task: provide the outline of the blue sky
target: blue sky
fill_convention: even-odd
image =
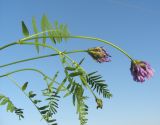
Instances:
[[[160,125],[160,107],[159,109],[160,101],[160,82],[159,78],[160,70],[159,62],[160,64],[159,53],[159,45],[160,38],[159,34],[160,30],[160,15],[159,0],[100,0],[80,0],[41,0],[37,1],[29,0],[16,0],[12,1],[6,0],[0,0],[0,46],[14,41],[23,37],[21,30],[21,21],[24,20],[31,30],[31,22],[32,16],[36,17],[39,22],[43,14],[46,14],[51,21],[57,20],[61,23],[65,23],[67,24],[72,35],[81,35],[98,37],[110,41],[119,46],[129,53],[133,58],[148,61],[155,70],[155,76],[143,84],[140,84],[133,81],[129,70],[130,66],[130,62],[122,53],[107,45],[93,41],[73,39],[55,46],[60,50],[85,49],[97,46],[104,46],[112,56],[112,62],[103,64],[99,64],[94,61],[85,53],[69,55],[77,61],[86,56],[86,60],[83,66],[88,72],[98,70],[108,84],[110,90],[113,94],[113,98],[104,101],[104,106],[103,110],[97,110],[92,95],[88,102],[89,107],[88,125],[152,125]],[[15,115],[5,112],[5,107],[0,107],[0,125],[9,125],[13,124],[20,125],[46,125],[46,122],[40,121],[41,117],[30,102],[24,96],[7,78],[0,78],[0,93],[3,93],[9,97],[17,105],[25,109],[25,118],[20,122]],[[24,68],[33,67],[41,69],[46,73],[51,76],[58,70],[62,71],[58,58],[51,58],[53,57],[37,61],[33,61],[0,69],[1,74],[17,69]],[[14,46],[0,52],[1,58],[0,65],[21,59],[37,56],[37,54],[34,47],[24,46]],[[59,125],[79,125],[78,117],[76,114],[76,109],[72,105],[70,97],[60,100],[60,106],[58,114],[56,115]],[[13,75],[14,78],[21,83],[29,81],[29,88],[38,92],[40,90],[44,87],[42,79],[38,74],[31,72],[25,72]],[[52,53],[52,51],[45,49],[41,49],[40,55]]]

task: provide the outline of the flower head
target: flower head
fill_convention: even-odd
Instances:
[[[88,52],[90,56],[98,62],[100,63],[104,62],[108,62],[112,61],[108,58],[111,57],[106,51],[103,47],[94,47],[96,48],[92,48],[88,49]]]
[[[152,68],[151,67],[149,63],[148,65],[148,63],[144,61],[135,60],[131,62],[131,66],[130,70],[134,80],[138,82],[144,82],[146,78],[149,79],[153,76],[154,73]]]

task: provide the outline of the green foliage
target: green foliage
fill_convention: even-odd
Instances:
[[[83,97],[84,90],[82,86],[81,85],[77,85],[74,92],[73,97],[73,104],[75,105],[77,102],[77,112],[79,115],[80,124],[83,125],[85,125],[86,124],[88,119],[87,120],[86,116],[88,113],[88,107],[85,103],[84,101],[88,98],[84,96]]]
[[[42,42],[45,48],[46,42],[46,38],[50,38],[53,44],[60,43],[61,43],[64,38],[65,41],[69,38],[70,34],[68,30],[67,25],[63,24],[59,24],[56,20],[53,27],[52,23],[48,20],[47,16],[43,15],[42,19],[41,20],[41,32],[38,32],[38,30],[36,20],[33,16],[32,20],[32,24],[33,30],[35,34],[29,36],[29,32],[27,27],[24,22],[23,20],[22,23],[22,31],[25,37],[26,37],[25,40],[29,40],[33,39],[35,40],[35,44],[36,50],[39,54],[39,44],[38,46],[40,40],[38,39],[42,39]]]
[[[46,89],[43,91],[43,95],[46,96],[46,100],[48,101],[48,104],[50,112],[55,114],[57,112],[58,104],[58,103],[60,96],[58,96],[56,92],[52,91],[53,92],[48,91],[48,89]]]
[[[23,118],[24,118],[23,113],[23,109],[21,109],[15,108],[15,114],[18,115],[20,121],[22,117]]]
[[[22,31],[24,36],[27,37],[29,36],[29,32],[26,25],[25,25],[24,21],[20,22],[22,23]]]
[[[75,69],[77,68],[73,67],[67,66],[69,67],[65,67],[65,70],[72,71],[77,70]]]
[[[85,125],[87,123],[88,119],[87,120],[86,116],[88,113],[88,106],[84,103],[83,99],[79,100],[81,101],[78,106],[79,106],[79,115],[80,125]]]
[[[43,90],[42,91],[43,96],[47,97],[45,99],[45,103],[48,102],[48,103],[42,106],[40,106],[40,102],[43,102],[40,100],[35,99],[36,95],[33,91],[30,91],[28,94],[28,96],[30,99],[35,105],[37,109],[40,113],[45,121],[50,125],[56,125],[58,124],[54,122],[56,122],[56,119],[53,118],[53,114],[57,113],[58,103],[60,96],[58,96],[56,92],[55,92],[51,90],[55,90],[54,88],[50,89],[47,88]]]
[[[84,61],[86,59],[85,58],[81,59],[81,61],[79,63],[80,66]]]
[[[86,116],[88,113],[88,107],[85,103],[84,101],[88,98],[84,96],[83,97],[84,90],[82,86],[82,85],[79,84],[75,82],[73,82],[72,85],[69,85],[68,89],[70,89],[70,93],[73,93],[72,97],[73,103],[73,105],[76,105],[77,103],[77,112],[79,115],[80,124],[83,125],[85,125],[86,124],[88,119],[87,120]]]
[[[65,82],[66,84],[67,78],[66,76],[64,79],[57,89],[56,93],[58,94],[64,86]]]
[[[6,107],[7,113],[8,111],[12,113],[14,112],[19,118],[21,121],[21,118],[24,118],[23,113],[23,109],[20,109],[15,106],[9,98],[1,94],[0,95],[0,106],[7,105],[7,109]]]
[[[18,86],[23,92],[27,96],[37,109],[41,115],[44,120],[49,124],[47,125],[57,125],[56,120],[53,116],[53,115],[57,113],[58,107],[58,102],[60,98],[59,93],[63,91],[64,93],[64,97],[66,97],[71,96],[73,104],[76,108],[78,116],[80,121],[80,125],[86,125],[88,120],[86,117],[88,113],[88,106],[86,105],[86,101],[88,97],[84,95],[84,90],[89,90],[93,95],[97,104],[97,108],[102,108],[103,106],[103,102],[101,99],[97,98],[97,95],[93,92],[95,91],[100,95],[101,95],[105,98],[109,98],[113,95],[109,92],[107,85],[103,79],[102,81],[101,77],[103,76],[95,74],[98,72],[93,72],[89,74],[87,74],[85,70],[81,67],[81,65],[84,61],[85,57],[78,63],[71,59],[68,55],[64,55],[68,53],[62,52],[46,43],[46,39],[49,38],[52,42],[54,45],[68,39],[70,37],[71,37],[66,25],[62,24],[60,24],[56,21],[52,24],[44,14],[41,20],[40,30],[38,30],[38,26],[35,18],[33,16],[32,21],[32,25],[34,34],[30,35],[27,27],[23,21],[22,22],[22,31],[25,37],[19,41],[23,44],[24,41],[34,40],[34,43],[24,43],[30,45],[35,44],[35,48],[39,54],[40,48],[40,46],[47,47],[56,50],[56,51],[59,55],[63,66],[64,66],[64,70],[65,76],[61,82],[56,82],[58,75],[59,77],[59,72],[56,72],[52,78],[46,75],[42,72],[38,70],[34,70],[41,74],[44,78],[44,79],[47,84],[47,88],[43,90],[42,91],[43,100],[36,99],[38,94],[34,93],[36,92],[30,91],[26,93],[26,90],[28,86],[28,82],[24,83],[22,86]],[[0,106],[2,105],[6,105],[7,103],[7,111],[14,112],[18,115],[20,119],[24,117],[23,114],[23,109],[19,109],[15,107],[11,101],[6,97],[2,95],[0,95]],[[69,53],[73,53],[75,52],[71,52]],[[34,58],[30,59],[31,60]],[[18,61],[21,62],[23,61]]]
[[[83,75],[83,72],[79,71],[78,72],[74,72],[69,74],[70,77],[73,77]]]
[[[28,85],[28,82],[24,83],[22,87],[21,86],[22,91],[25,91]]]
[[[44,37],[47,35],[45,34],[44,36],[45,31],[47,33],[49,34],[47,34],[54,44],[59,43],[61,43],[63,39],[66,40],[67,40],[70,35],[70,33],[68,31],[67,25],[62,24],[58,24],[57,20],[56,22],[55,20],[55,25],[53,28],[52,24],[44,14],[41,21],[41,27],[43,32],[42,36]]]
[[[46,44],[46,33],[44,31],[48,30],[47,29],[46,27],[46,23],[47,17],[44,15],[43,14],[41,21],[41,28],[43,32],[42,34],[43,38],[42,39],[43,44]]]
[[[88,113],[88,107],[85,103],[85,100],[88,98],[83,95],[84,94],[84,90],[81,84],[77,83],[74,79],[74,77],[70,76],[70,75],[67,70],[65,72],[68,79],[68,83],[69,82],[66,88],[67,88],[68,92],[67,90],[67,93],[63,96],[66,97],[72,94],[72,99],[74,107],[76,104],[77,110],[77,112],[79,115],[80,124],[83,125],[85,125],[86,124],[88,119],[87,120],[86,116]]]
[[[48,89],[51,91],[53,91],[52,88],[53,88],[53,84],[54,84],[56,79],[58,76],[59,72],[57,71],[52,80],[48,85]]]
[[[28,97],[31,99],[35,97],[36,95],[37,94],[33,93],[33,91],[31,91],[28,93]]]
[[[76,88],[78,85],[79,84],[74,81],[72,80],[74,79],[68,78],[69,83],[66,88],[67,88],[68,91],[67,92],[64,96],[65,97],[69,96],[69,95],[74,93]]]
[[[112,96],[112,95],[107,88],[108,86],[105,82],[105,80],[100,79],[103,77],[100,75],[95,74],[98,72],[93,72],[89,74],[86,76],[87,81],[91,87],[92,89],[97,91],[97,93],[102,94],[104,98],[111,98]]]
[[[32,20],[32,24],[33,28],[35,34],[37,34],[35,38],[35,46],[38,53],[39,53],[39,47],[38,42],[39,44],[38,40],[37,36],[38,38],[38,31],[36,23],[36,20],[33,16]]]

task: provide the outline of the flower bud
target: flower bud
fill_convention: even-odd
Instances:
[[[103,105],[103,101],[100,99],[96,98],[97,108],[97,109],[100,108],[102,109]]]
[[[108,62],[112,61],[108,58],[111,57],[106,51],[103,47],[94,47],[96,48],[92,48],[88,49],[88,54],[95,60],[100,63],[104,62]]]

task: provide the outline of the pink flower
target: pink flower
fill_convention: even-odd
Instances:
[[[149,79],[153,76],[154,73],[152,68],[151,68],[150,64],[147,63],[147,62],[136,60],[135,60],[131,62],[131,66],[130,70],[134,80],[138,82],[144,82],[146,78]]]

